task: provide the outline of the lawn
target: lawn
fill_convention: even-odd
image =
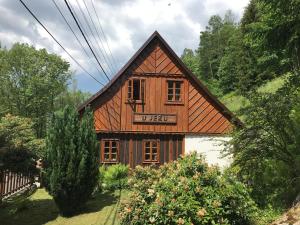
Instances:
[[[124,201],[128,196],[129,192],[123,190],[120,198],[119,192],[109,193],[100,193],[95,195],[86,205],[80,214],[69,218],[67,218],[60,216],[57,208],[53,200],[44,189],[38,189],[34,194],[27,198],[9,204],[4,207],[0,208],[0,225],[39,225],[41,224],[54,225],[108,225],[119,224],[118,216],[117,212],[120,202]]]

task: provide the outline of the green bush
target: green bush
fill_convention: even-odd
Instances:
[[[44,156],[45,143],[44,139],[38,139],[35,134],[33,129],[34,125],[31,119],[12,115],[8,114],[0,118],[0,169],[7,169],[14,172],[30,172],[28,171],[36,172],[35,163],[36,165],[36,160]]]
[[[244,225],[251,224],[255,217],[257,208],[255,204],[250,197],[246,188],[243,184],[237,181],[234,176],[226,175],[221,175],[217,167],[209,167],[202,159],[198,159],[194,154],[162,166],[158,169],[147,167],[137,167],[133,172],[133,176],[128,182],[133,193],[129,201],[121,206],[121,224],[131,224],[135,225],[142,224],[219,224]]]
[[[87,108],[81,119],[80,118],[78,113],[74,108],[66,107],[63,112],[56,113],[52,119],[50,127],[47,134],[46,145],[45,176],[45,185],[48,192],[52,196],[62,215],[71,215],[79,210],[89,198],[94,190],[97,183],[98,169],[99,150],[94,127],[94,121],[93,114]]]
[[[102,187],[107,190],[110,190],[123,189],[127,187],[127,180],[129,169],[129,167],[125,165],[121,164],[118,164],[109,166],[104,170],[104,167],[100,167],[100,173],[102,174],[100,180],[101,178]]]

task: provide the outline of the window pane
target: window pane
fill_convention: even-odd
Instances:
[[[109,160],[109,154],[104,154],[104,158],[105,160]]]
[[[168,95],[168,101],[172,101],[173,99],[173,94],[169,94],[171,95]]]
[[[104,153],[109,153],[109,147],[105,147],[104,149]]]
[[[152,160],[155,161],[157,161],[157,154],[153,154],[152,156]]]
[[[152,153],[155,154],[157,153],[157,148],[152,148]]]
[[[148,140],[146,143],[145,141],[145,146],[146,148],[150,148],[150,142]]]
[[[146,154],[145,156],[145,160],[150,160],[150,154]]]
[[[181,82],[175,82],[175,87],[176,89],[180,89],[181,85]]]
[[[111,154],[111,160],[116,161],[117,159],[117,154],[115,153],[113,154]]]
[[[112,141],[112,148],[116,148],[117,144],[117,142],[116,141]]]
[[[140,80],[138,79],[134,79],[133,82],[133,99],[136,100],[140,100],[140,89],[141,91],[140,86]]]
[[[175,99],[176,101],[180,101],[181,100],[181,96],[179,95],[175,95]]]
[[[152,147],[155,148],[157,147],[157,142],[155,141],[152,142]]]
[[[117,153],[117,148],[112,148],[111,152],[113,153]]]
[[[145,154],[150,153],[150,148],[145,148],[145,153],[147,153]]]
[[[109,141],[105,141],[104,144],[105,148],[109,148]]]

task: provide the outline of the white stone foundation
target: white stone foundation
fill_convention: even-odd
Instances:
[[[231,139],[230,137],[210,136],[190,135],[186,135],[185,138],[185,154],[188,154],[196,151],[198,153],[204,155],[209,165],[218,165],[222,170],[230,165],[232,161],[232,157],[223,157],[222,153],[221,152],[225,147],[225,143],[229,141]]]

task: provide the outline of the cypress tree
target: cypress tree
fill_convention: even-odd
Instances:
[[[67,216],[74,214],[81,208],[91,195],[97,183],[98,171],[98,154],[99,150],[94,127],[93,113],[88,109],[86,110],[81,119],[80,118],[78,112],[72,107],[66,106],[64,110],[53,115],[47,134],[46,145],[46,152],[45,185],[48,192],[52,196],[62,215]]]

